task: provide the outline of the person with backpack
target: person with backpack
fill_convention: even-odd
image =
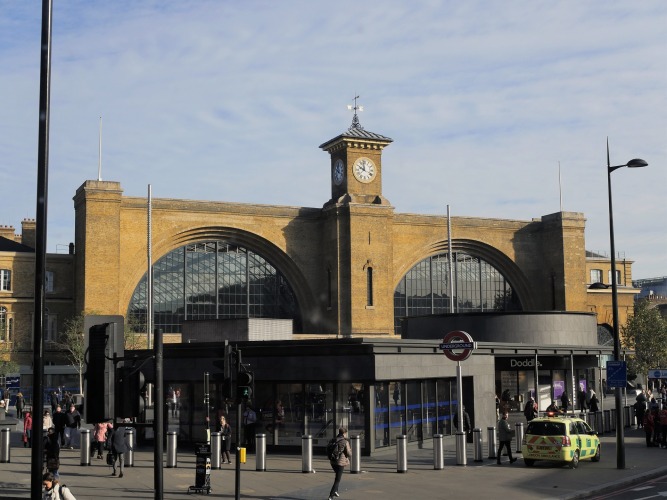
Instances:
[[[341,481],[345,466],[350,464],[349,459],[351,457],[352,451],[348,439],[346,438],[347,430],[344,426],[340,426],[337,437],[332,439],[327,446],[327,454],[333,470],[335,474],[335,480],[330,491],[328,500],[333,500],[333,498],[339,496],[338,489]]]
[[[125,423],[119,423],[115,423],[110,437],[111,449],[113,459],[112,468],[113,466],[112,476],[116,476],[116,461],[119,461],[119,478],[123,478],[124,472],[125,453],[130,449],[127,438]]]
[[[61,485],[51,472],[48,472],[43,475],[42,483],[43,482],[44,491],[43,500],[77,500],[66,485]]]

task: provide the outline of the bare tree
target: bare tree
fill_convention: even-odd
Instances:
[[[58,337],[58,341],[54,343],[57,348],[63,350],[68,360],[77,370],[79,378],[79,387],[83,390],[83,376],[85,357],[84,324],[85,313],[82,313],[66,320],[63,329]]]

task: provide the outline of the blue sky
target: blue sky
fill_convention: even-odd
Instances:
[[[353,117],[346,107],[360,94],[362,127],[395,140],[383,153],[383,193],[398,212],[444,214],[449,204],[453,215],[527,220],[560,211],[559,162],[564,210],[586,214],[586,249],[609,254],[606,152],[607,136],[614,166],[639,156],[649,162],[648,169],[620,169],[612,174],[616,249],[634,262],[634,278],[667,276],[667,54],[667,1],[583,1],[335,1],[91,1],[54,1],[53,28],[48,216],[48,249],[62,251],[74,237],[73,193],[85,180],[97,178],[99,116],[103,118],[102,179],[120,181],[126,196],[145,196],[150,183],[154,198],[177,198],[320,207],[330,198],[330,157],[317,146],[347,129]],[[0,0],[0,224],[20,226],[22,218],[35,218],[38,123],[41,1]]]

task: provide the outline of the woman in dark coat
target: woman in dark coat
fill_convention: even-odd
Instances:
[[[225,416],[220,416],[217,426],[216,430],[221,433],[221,439],[222,463],[232,464],[230,458],[231,439],[231,426],[227,422]]]
[[[47,434],[44,438],[44,450],[46,462],[46,467],[47,471],[52,473],[57,480],[59,477],[59,462],[60,444],[57,433],[55,432],[55,428],[51,427],[47,430]]]
[[[127,442],[126,429],[125,425],[120,423],[115,423],[113,432],[110,439],[111,445],[111,450],[113,457],[113,469],[112,476],[116,476],[116,460],[118,460],[120,469],[118,477],[122,478],[124,474],[124,454],[130,449]]]

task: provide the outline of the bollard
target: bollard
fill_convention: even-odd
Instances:
[[[350,436],[350,441],[352,452],[352,456],[350,462],[350,473],[355,474],[360,473],[361,451],[361,440],[359,435],[354,436]]]
[[[256,434],[256,471],[266,471],[266,434]]]
[[[473,437],[474,459],[475,462],[483,462],[482,441],[482,430],[479,428],[473,428]]]
[[[494,426],[488,426],[487,429],[488,453],[488,459],[495,459],[498,446],[497,441],[496,430]]]
[[[221,432],[211,432],[211,469],[221,469],[222,460],[221,459],[222,452],[221,445]]]
[[[464,432],[456,432],[456,457],[457,465],[467,465],[466,442],[466,436]]]
[[[0,463],[10,463],[10,437],[11,435],[10,428],[2,428],[0,431]]]
[[[433,452],[434,466],[434,470],[440,470],[444,469],[444,442],[442,434],[435,434],[433,437]]]
[[[125,455],[126,455],[125,460],[125,466],[134,467],[134,450],[136,442],[135,434],[136,436],[136,430],[132,427],[127,427],[126,430],[126,435],[128,446],[128,450]]]
[[[242,448],[238,448],[239,458],[239,462],[242,463],[246,463],[247,449],[244,447],[240,447]]]
[[[302,435],[302,473],[310,473],[314,472],[312,466],[312,435]]]
[[[167,459],[166,468],[177,468],[177,433],[174,431],[167,431]]]
[[[402,473],[406,473],[408,469],[407,462],[407,435],[400,435],[396,436],[397,444],[396,448],[397,452],[397,472]]]
[[[515,430],[516,449],[516,453],[522,453],[521,448],[524,435],[524,426],[523,422],[518,422],[515,424],[516,432]]]
[[[81,429],[80,434],[80,466],[87,466],[91,465],[91,433],[90,429]]]
[[[623,409],[624,411],[624,427],[629,429],[632,425],[631,412],[631,407],[626,405]]]

